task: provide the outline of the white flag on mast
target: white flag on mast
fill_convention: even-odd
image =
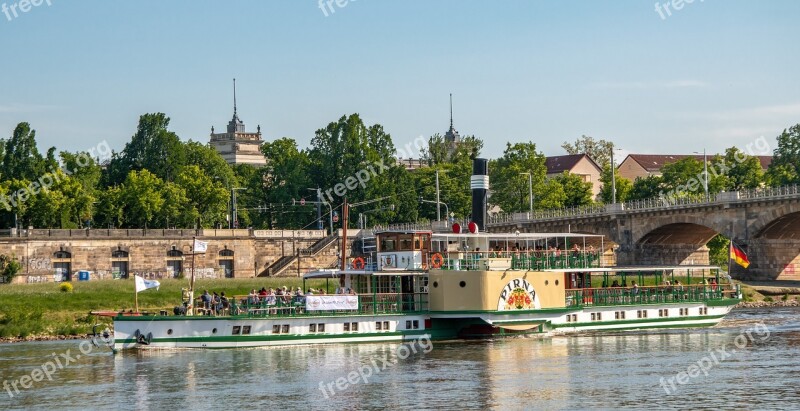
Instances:
[[[156,288],[160,287],[160,283],[156,280],[147,280],[137,275],[135,278],[135,283],[136,293],[152,288]]]
[[[193,252],[198,253],[203,253],[207,252],[208,242],[206,242],[195,239],[194,241],[193,248]]]

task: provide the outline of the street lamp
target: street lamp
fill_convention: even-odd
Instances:
[[[702,151],[704,167],[704,173],[703,171],[704,179],[703,177],[705,196],[706,202],[709,202],[708,179],[709,180],[708,176],[707,161],[706,149],[704,148],[703,153]],[[692,152],[695,154],[702,154],[699,152]]]
[[[392,204],[390,206],[382,207],[374,209],[369,210],[359,213],[359,223],[360,227],[362,230],[366,228],[366,215],[369,213],[387,210],[395,211],[395,206],[396,205]]]
[[[616,204],[616,176],[615,169],[616,169],[614,161],[614,150],[621,151],[621,149],[614,148],[613,143],[611,143],[610,150],[610,162],[611,172],[612,194],[612,204]]]
[[[238,228],[238,216],[236,191],[245,190],[247,188],[236,187],[231,188],[232,210],[232,219],[229,225],[229,228]]]
[[[520,175],[526,175],[528,176],[529,188],[529,208],[530,214],[529,218],[533,218],[533,204],[532,183],[532,174],[529,172],[522,172],[524,173],[520,173]]]
[[[446,203],[440,201],[424,200],[424,199],[420,197],[419,200],[424,203],[426,203],[437,204],[437,208],[438,210],[438,205],[444,205],[446,209],[446,215],[448,216],[450,215],[449,208]]]

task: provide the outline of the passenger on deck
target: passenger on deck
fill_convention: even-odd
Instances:
[[[259,293],[259,298],[260,296],[263,300],[263,297],[267,296],[267,291],[265,287],[262,287],[262,288]]]
[[[274,290],[270,288],[263,300],[267,305],[275,305],[276,303],[276,298]]]
[[[632,281],[632,289],[631,294],[634,295],[638,295],[639,293],[639,288],[636,282],[634,281]]]
[[[617,288],[620,287],[619,282],[618,284],[618,280],[614,280],[612,283],[611,287],[613,288]]]
[[[204,290],[204,292],[201,296],[201,301],[203,304],[203,309],[207,310],[211,308],[210,307],[212,301],[212,297],[208,292],[207,290]]]
[[[259,304],[260,300],[260,299],[255,289],[252,289],[249,295],[248,296],[247,303],[250,305],[255,305]]]

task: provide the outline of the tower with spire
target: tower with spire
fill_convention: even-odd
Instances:
[[[458,132],[454,127],[453,118],[453,104],[452,93],[450,93],[450,126],[449,130],[445,133],[444,138],[445,142],[447,145],[448,155],[452,155],[455,151],[461,142],[461,138]]]
[[[257,128],[257,132],[246,132],[245,125],[238,116],[237,102],[236,97],[236,80],[233,78],[233,116],[228,125],[225,133],[215,133],[212,125],[210,137],[210,145],[219,152],[228,164],[249,164],[257,166],[262,166],[266,164],[266,160],[261,152],[260,148],[263,143],[260,125]]]

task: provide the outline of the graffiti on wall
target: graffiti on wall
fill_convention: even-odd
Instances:
[[[36,257],[34,258],[29,258],[27,263],[30,270],[40,270],[38,271],[50,270],[52,267],[51,259],[47,258],[42,258]]]

